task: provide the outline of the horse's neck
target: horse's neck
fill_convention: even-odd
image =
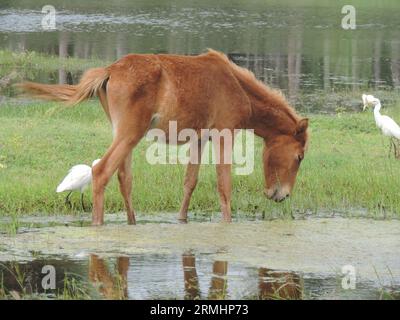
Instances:
[[[252,115],[248,124],[248,128],[254,129],[256,135],[264,138],[269,139],[275,136],[277,132],[291,134],[295,131],[297,120],[294,114],[289,110],[286,103],[282,98],[273,96],[277,93],[273,93],[269,97],[267,92],[265,97],[260,100],[260,96],[256,98],[249,95],[252,106]]]
[[[250,118],[245,120],[244,127],[250,129],[254,129],[256,135],[260,136],[267,139],[273,137],[278,132],[291,134],[295,131],[298,120],[297,115],[292,111],[283,97],[277,92],[265,86],[264,84],[257,80],[253,74],[247,70],[239,67],[232,63],[230,63],[231,69],[238,81],[250,100],[252,111]]]

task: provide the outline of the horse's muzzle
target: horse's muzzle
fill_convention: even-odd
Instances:
[[[276,202],[281,202],[283,201],[290,196],[290,192],[286,190],[288,189],[286,188],[270,188],[268,189],[264,189],[264,193],[268,199],[272,200]]]

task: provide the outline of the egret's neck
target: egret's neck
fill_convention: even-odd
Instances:
[[[380,113],[381,105],[380,101],[378,101],[375,106],[374,109],[374,115],[376,123],[379,125],[382,115]]]

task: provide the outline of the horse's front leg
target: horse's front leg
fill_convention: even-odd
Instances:
[[[206,144],[208,137],[204,137],[200,139],[193,144],[190,149],[190,159],[188,164],[186,170],[184,181],[184,195],[181,206],[179,214],[179,221],[185,223],[187,222],[187,215],[191,197],[194,190],[197,184],[199,171],[201,162],[201,157],[204,149],[204,145]]]
[[[223,220],[226,222],[232,222],[231,213],[231,204],[230,206],[231,198],[231,164],[216,164],[217,178],[217,182],[221,208]]]
[[[220,138],[213,142],[215,149],[217,164],[216,163],[217,179],[217,183],[220,200],[220,204],[221,208],[223,221],[228,222],[232,222],[231,213],[231,169],[232,157],[233,139],[233,135],[231,135],[230,139],[227,137]]]
[[[183,223],[187,223],[187,215],[191,197],[194,190],[197,184],[199,170],[200,168],[200,163],[198,164],[194,164],[188,163],[186,170],[184,181],[184,194],[181,206],[179,213],[179,217],[178,220]]]

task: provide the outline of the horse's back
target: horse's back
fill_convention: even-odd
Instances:
[[[250,104],[248,98],[230,69],[229,64],[216,54],[209,53],[196,56],[173,55],[165,54],[156,55],[148,54],[131,54],[124,57],[109,67],[112,80],[114,73],[123,83],[116,86],[120,90],[121,86],[130,90],[155,84],[156,96],[154,106],[150,106],[157,115],[156,127],[168,131],[169,121],[176,120],[179,130],[186,128],[192,128],[196,130],[203,128],[220,127],[235,127],[238,122],[250,113]]]

